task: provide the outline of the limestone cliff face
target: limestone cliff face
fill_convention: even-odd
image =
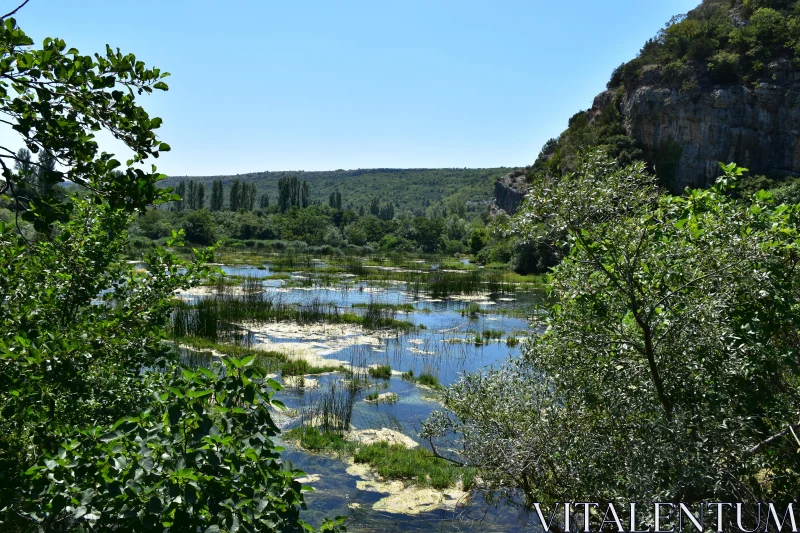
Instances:
[[[529,188],[525,178],[525,170],[517,170],[503,176],[495,183],[494,196],[494,201],[491,207],[491,211],[497,215],[501,210],[512,216],[517,211]]]
[[[699,87],[688,90],[667,87],[662,83],[660,67],[647,67],[637,88],[623,94],[619,103],[627,132],[643,149],[648,162],[655,167],[661,181],[674,193],[681,193],[687,186],[706,187],[721,173],[717,162],[734,162],[751,170],[749,175],[800,175],[800,73],[794,72],[788,60],[769,64],[771,78],[753,87],[734,85]],[[595,115],[607,105],[612,105],[615,93],[607,91],[596,98],[590,114]]]

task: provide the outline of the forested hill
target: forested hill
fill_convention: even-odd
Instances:
[[[368,209],[371,202],[376,198],[383,202],[391,201],[398,208],[423,213],[455,203],[463,202],[468,212],[475,213],[481,212],[490,204],[495,181],[511,169],[506,168],[472,169],[445,168],[441,169],[371,169],[320,171],[276,171],[224,176],[172,176],[159,183],[163,186],[177,187],[181,180],[191,180],[205,185],[206,190],[210,191],[214,180],[223,180],[226,201],[233,179],[238,179],[245,183],[257,185],[258,195],[268,193],[273,203],[278,196],[278,181],[282,178],[295,176],[308,182],[311,200],[326,204],[331,193],[338,189],[342,193],[342,207],[357,210],[361,207]]]

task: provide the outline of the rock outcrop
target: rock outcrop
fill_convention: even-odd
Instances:
[[[622,94],[619,104],[627,132],[643,149],[647,162],[655,168],[661,182],[674,193],[680,193],[687,187],[705,187],[711,184],[720,173],[718,162],[734,162],[749,169],[751,175],[762,174],[770,176],[800,175],[800,73],[794,71],[788,59],[769,64],[771,79],[763,81],[754,87],[735,84],[702,86],[688,89],[670,88],[662,81],[661,68],[657,66],[645,67],[637,87]],[[598,116],[604,107],[614,103],[614,91],[606,91],[597,97],[590,112],[590,117]]]
[[[495,183],[494,196],[494,200],[490,210],[494,215],[503,212],[512,215],[517,211],[529,188],[528,184],[525,177],[525,170],[521,168],[503,176]]]

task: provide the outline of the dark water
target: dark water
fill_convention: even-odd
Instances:
[[[537,304],[542,297],[532,294],[496,294],[489,297],[433,300],[409,291],[403,283],[374,283],[357,281],[347,276],[314,280],[312,275],[297,272],[289,284],[282,280],[263,280],[263,289],[269,296],[287,303],[303,304],[315,300],[349,310],[353,304],[376,302],[414,305],[414,312],[397,314],[396,318],[425,326],[422,330],[381,337],[379,345],[351,342],[340,343],[342,348],[327,351],[324,357],[333,361],[346,361],[359,368],[372,364],[390,365],[394,371],[434,374],[444,385],[452,384],[461,375],[500,363],[506,358],[520,353],[520,347],[508,347],[505,341],[508,336],[522,337],[532,334],[526,320],[506,315]],[[372,510],[372,505],[387,494],[357,490],[357,478],[346,473],[347,464],[338,459],[305,453],[288,445],[284,456],[306,473],[319,475],[320,479],[311,483],[317,491],[307,494],[308,510],[303,519],[318,526],[324,517],[348,516],[348,531],[493,531],[502,532],[539,531],[538,521],[514,506],[487,503],[481,494],[476,494],[463,506],[454,511],[439,510],[418,515],[401,515]],[[429,391],[394,375],[388,380],[373,380],[377,386],[356,391],[351,422],[354,429],[389,428],[401,432],[417,441],[421,423],[439,406]],[[277,393],[275,397],[285,403],[290,413],[300,413],[334,382],[342,379],[339,373],[306,377],[319,381],[317,389],[287,389]],[[300,337],[283,336],[268,329],[251,333],[251,341],[292,342],[310,342]],[[222,269],[229,274],[261,278],[269,274],[269,267],[260,270],[253,267],[227,266]],[[400,399],[394,403],[368,403],[363,401],[366,394],[376,392],[394,392]],[[277,416],[276,421],[285,430],[301,423],[298,416]],[[483,312],[472,318],[465,311],[474,300]],[[484,330],[500,331],[501,341],[483,339]],[[193,364],[208,364],[209,359],[195,353]],[[485,344],[476,347],[474,340],[477,333]],[[306,286],[294,286],[298,281]]]

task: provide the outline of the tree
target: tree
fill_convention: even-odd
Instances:
[[[297,472],[283,465],[272,438],[278,431],[269,414],[275,384],[252,366],[252,360],[225,359],[223,368],[192,370],[180,367],[174,350],[164,342],[174,291],[197,284],[209,271],[202,264],[211,260],[210,250],[196,250],[194,262],[182,261],[162,248],[153,249],[145,258],[149,275],[139,275],[121,259],[131,216],[150,205],[176,199],[169,190],[159,190],[160,173],[140,169],[138,164],[168,148],[155,137],[161,119],[150,118],[135,100],[136,95],[166,88],[159,71],[108,47],[105,55],[83,56],[57,39],[46,39],[41,50],[7,17],[0,28],[4,45],[0,51],[0,86],[0,109],[33,154],[50,150],[63,169],[41,174],[45,187],[69,179],[82,194],[33,196],[22,215],[48,238],[28,240],[13,225],[0,224],[0,455],[0,528],[4,531],[219,531],[240,528],[255,531],[292,530],[303,526],[298,514],[303,502]],[[7,148],[0,157],[3,179],[0,195],[18,202],[29,158]],[[113,172],[122,165],[109,154],[99,153],[92,132],[104,129],[128,145],[135,154],[124,172]],[[169,245],[182,245],[178,233]]]
[[[238,211],[239,208],[242,207],[240,203],[241,197],[241,184],[239,179],[234,179],[232,183],[230,193],[229,206],[230,210],[234,211]]]
[[[196,209],[196,199],[195,184],[193,180],[187,180],[188,185],[186,188],[186,204],[188,209],[192,210]]]
[[[309,188],[308,183],[304,180],[302,183],[300,198],[300,207],[305,208],[309,206]]]
[[[194,197],[194,209],[204,209],[205,190],[205,186],[203,183],[199,183],[195,186]]]
[[[529,242],[551,241],[553,235],[563,234],[562,263],[553,269],[551,291],[556,303],[536,325],[544,332],[527,343],[522,356],[499,368],[466,377],[445,393],[445,405],[456,417],[441,413],[428,422],[428,436],[443,428],[457,429],[463,434],[464,454],[490,486],[504,484],[521,490],[529,501],[554,501],[565,494],[594,501],[792,501],[800,484],[800,456],[797,452],[800,370],[797,333],[800,322],[797,276],[798,206],[774,205],[768,193],[758,192],[750,203],[733,200],[726,192],[742,172],[733,165],[724,167],[725,175],[709,190],[694,190],[681,197],[661,194],[642,164],[621,168],[601,155],[592,154],[581,163],[579,172],[534,185],[514,226]]]
[[[473,254],[476,254],[485,247],[489,237],[488,232],[485,227],[481,226],[473,228],[470,235],[468,244]]]
[[[221,180],[215,180],[212,184],[212,191],[210,199],[210,203],[209,207],[210,211],[219,211],[223,209],[224,203],[223,189],[223,185]]]
[[[186,237],[190,242],[202,245],[213,245],[216,239],[214,231],[214,223],[208,211],[204,210],[196,210],[188,215],[184,220],[183,227]]]
[[[330,195],[329,198],[329,207],[340,210],[342,209],[342,197],[340,192],[337,187]]]
[[[241,202],[242,207],[249,211],[253,210],[257,196],[257,187],[255,183],[251,183],[249,184],[243,184],[242,190],[243,198]]]
[[[161,79],[169,74],[156,69],[148,69],[132,55],[107,48],[105,55],[81,56],[76,49],[67,49],[63,39],[46,39],[41,49],[31,47],[34,43],[16,24],[14,18],[5,18],[2,30],[4,63],[0,67],[0,84],[14,89],[0,93],[0,112],[21,136],[26,148],[34,154],[47,149],[66,171],[52,171],[43,177],[47,188],[67,180],[81,187],[87,186],[114,206],[132,211],[171,196],[171,190],[157,188],[156,182],[164,177],[153,170],[147,171],[136,165],[149,157],[158,157],[160,151],[168,151],[170,146],[157,140],[156,132],[162,119],[152,118],[135,103],[135,95],[168,88]],[[22,215],[40,230],[56,220],[66,221],[70,209],[68,200],[58,198],[36,197]],[[100,152],[92,132],[97,128],[107,128],[135,152],[122,176],[111,179],[111,172],[122,165],[111,156]],[[7,194],[17,202],[20,185],[27,177],[11,171],[20,160],[12,149],[4,147],[0,162],[4,182],[0,187],[0,194]],[[76,64],[85,67],[72,69]]]
[[[36,166],[36,184],[38,195],[47,196],[52,192],[54,184],[56,183],[58,178],[55,174],[56,170],[56,160],[54,155],[48,150],[44,150],[39,153],[38,162]]]
[[[280,211],[284,212],[294,207],[300,207],[305,208],[310,205],[309,188],[308,184],[305,180],[301,183],[296,176],[280,178],[278,182],[278,206]]]
[[[176,195],[177,199],[173,202],[173,209],[176,211],[181,211],[186,207],[186,202],[184,199],[186,195],[186,189],[185,182],[181,181],[178,185],[176,189]]]
[[[270,203],[270,198],[268,193],[265,193],[260,196],[259,201],[259,207],[262,209],[266,209],[269,207]]]

